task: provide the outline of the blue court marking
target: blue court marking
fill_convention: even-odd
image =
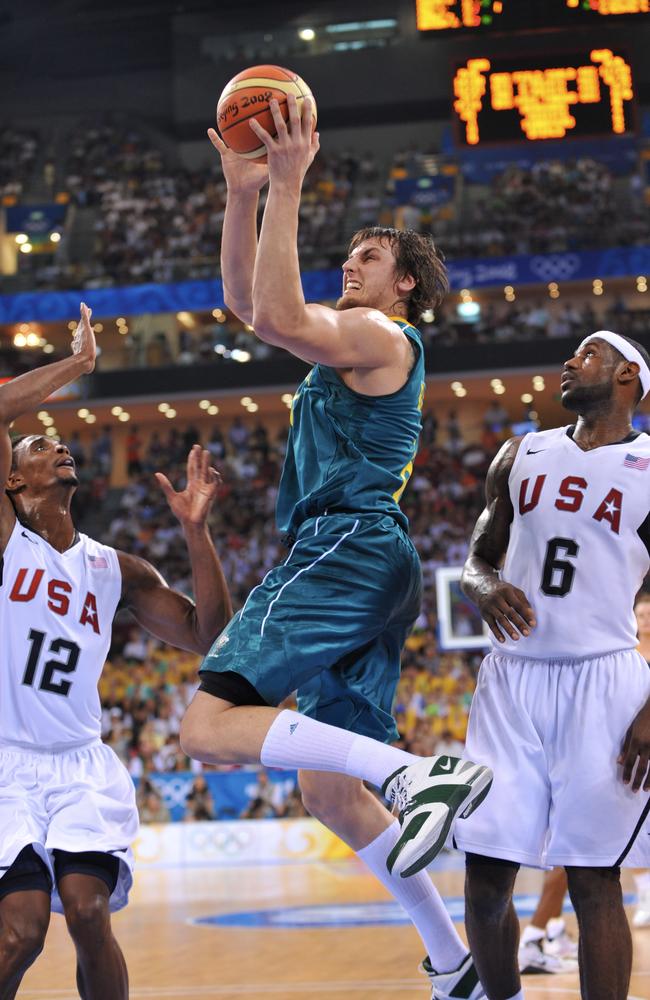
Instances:
[[[191,920],[191,923],[206,926],[290,929],[303,928],[328,928],[374,926],[406,925],[412,923],[400,905],[394,901],[384,902],[336,904],[288,907],[218,914]],[[514,896],[516,912],[521,917],[532,916],[539,898],[538,894]],[[442,899],[454,922],[462,922],[464,918],[464,897],[456,896]],[[636,897],[632,894],[626,894],[623,901],[627,904],[634,902]],[[574,912],[569,902],[564,905],[564,912]]]

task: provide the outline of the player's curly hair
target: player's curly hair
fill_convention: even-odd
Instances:
[[[352,236],[348,251],[348,255],[366,239],[376,239],[389,244],[394,255],[398,280],[408,275],[412,276],[416,283],[407,303],[407,320],[416,326],[425,310],[434,310],[443,300],[449,289],[449,281],[443,254],[435,245],[431,237],[412,230],[400,230],[390,227],[375,226],[361,229]]]

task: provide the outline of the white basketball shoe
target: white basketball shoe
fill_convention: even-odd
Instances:
[[[492,772],[488,767],[451,756],[435,756],[398,769],[385,782],[382,789],[384,796],[399,808],[400,837],[387,858],[388,871],[406,878],[426,867],[442,849],[456,817],[467,818],[481,803],[489,791],[493,778]]]
[[[543,949],[546,954],[553,955],[564,960],[571,960],[577,963],[578,957],[578,943],[568,932],[564,919],[560,917],[558,918],[551,918],[546,925],[546,936],[542,944]]]
[[[471,955],[467,955],[457,970],[449,973],[437,973],[432,966],[428,956],[423,961],[420,968],[428,977],[432,987],[431,1000],[488,1000],[479,980]]]
[[[530,941],[524,944],[520,945],[518,953],[518,962],[521,975],[538,974],[564,974],[576,971],[578,963],[574,960],[566,959],[546,953],[542,946],[542,940],[537,941]]]

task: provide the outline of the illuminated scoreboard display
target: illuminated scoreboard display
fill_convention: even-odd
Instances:
[[[453,110],[458,144],[468,146],[491,143],[621,135],[634,131],[634,90],[631,69],[625,57],[607,48],[600,48],[578,53],[553,54],[533,57],[471,58],[456,68],[453,80]]]
[[[578,27],[597,22],[603,23],[603,19],[626,16],[650,17],[650,0],[416,0],[416,14],[417,26],[420,31],[496,30],[501,31],[556,27]]]

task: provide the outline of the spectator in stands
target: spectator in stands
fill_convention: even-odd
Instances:
[[[126,660],[135,660],[144,663],[147,658],[148,644],[148,640],[143,631],[137,627],[133,627],[130,632],[130,636],[129,640],[123,647],[123,655]]]
[[[213,820],[217,817],[213,799],[205,777],[200,773],[195,779],[189,792],[186,799],[186,809],[184,820],[189,822],[198,821]]]
[[[455,454],[459,451],[461,443],[461,432],[456,410],[450,410],[448,413],[445,427],[447,435],[448,448],[451,453]]]
[[[483,419],[484,425],[498,437],[502,435],[509,422],[509,417],[507,412],[504,407],[494,400],[485,412]]]
[[[241,814],[240,819],[274,818],[282,816],[284,812],[284,796],[281,782],[271,782],[266,771],[261,768],[257,773],[257,783],[252,789],[250,801]]]
[[[245,451],[248,443],[249,433],[248,427],[245,425],[240,417],[235,417],[228,431],[228,441],[235,453],[240,454]]]
[[[134,424],[129,431],[126,442],[127,462],[127,471],[130,476],[142,473],[141,450],[141,441],[139,435],[139,428]]]
[[[170,821],[170,813],[158,792],[154,790],[150,790],[139,804],[139,817],[141,823],[166,823]]]

